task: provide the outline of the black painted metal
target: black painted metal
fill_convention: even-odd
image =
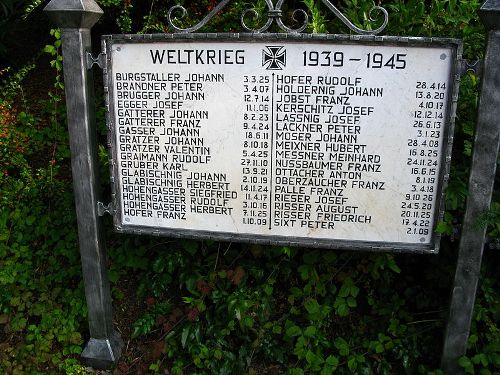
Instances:
[[[500,138],[500,0],[487,0],[480,9],[480,15],[485,25],[489,28],[488,41],[484,64],[481,93],[478,111],[478,116],[469,184],[469,192],[461,239],[445,338],[441,367],[448,374],[460,374],[465,372],[458,364],[458,359],[466,353],[467,345],[480,271],[485,238],[486,227],[481,225],[477,222],[489,209],[493,189]]]
[[[107,271],[104,239],[98,216],[97,150],[96,145],[94,96],[92,71],[87,68],[87,53],[91,48],[90,29],[102,15],[102,11],[93,0],[52,0],[44,10],[61,29],[66,99],[71,155],[74,191],[78,226],[79,242],[88,311],[89,325],[91,337],[82,354],[82,358],[87,364],[100,369],[108,368],[118,361],[123,344],[120,337],[113,328],[111,299]]]

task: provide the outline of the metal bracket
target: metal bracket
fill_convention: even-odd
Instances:
[[[103,216],[106,214],[113,216],[116,212],[113,202],[111,202],[107,205],[106,205],[103,203],[98,201],[97,204],[98,216],[102,217]]]
[[[93,56],[91,52],[87,52],[86,55],[87,69],[92,69],[92,67],[96,64],[102,69],[104,69],[105,64],[105,60],[106,54],[102,52],[96,57]]]
[[[480,78],[482,74],[483,68],[483,60],[476,60],[475,62],[469,63],[467,60],[463,59],[459,61],[459,74],[462,76],[468,73],[469,72],[475,75]]]

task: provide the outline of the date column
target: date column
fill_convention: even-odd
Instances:
[[[442,141],[442,129],[445,119],[445,113],[446,83],[438,82],[428,82],[418,81],[415,85],[415,108],[413,112],[412,137],[407,139],[408,151],[407,164],[411,174],[411,188],[405,195],[405,199],[402,203],[401,208],[402,224],[407,235],[416,235],[427,236],[432,234],[432,219],[435,206],[440,154],[440,148]]]
[[[272,178],[271,142],[272,134],[272,105],[270,83],[270,76],[264,76],[244,75],[243,80],[243,94],[244,108],[242,120],[243,139],[241,157],[242,178],[240,188],[243,198],[242,215],[243,213],[242,224],[247,225],[270,227],[270,221],[268,212],[270,208],[270,186]]]

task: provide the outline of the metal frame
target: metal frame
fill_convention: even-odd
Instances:
[[[113,97],[114,97],[111,49],[113,43],[151,43],[192,41],[241,41],[250,43],[256,41],[306,42],[311,41],[324,43],[428,47],[449,47],[453,49],[453,64],[449,79],[449,91],[446,118],[444,126],[446,146],[442,147],[441,163],[439,167],[438,191],[436,200],[434,228],[444,215],[444,193],[449,176],[455,115],[458,96],[458,89],[462,64],[462,44],[460,40],[444,38],[422,38],[366,35],[308,34],[291,33],[287,34],[257,33],[210,33],[206,34],[192,33],[178,33],[176,34],[114,35],[106,35],[102,37],[102,52],[105,56],[104,76],[106,99],[108,135],[108,144],[110,148],[110,164],[113,204],[115,210],[114,219],[115,231],[122,233],[145,234],[156,236],[166,236],[182,238],[208,239],[228,241],[238,241],[271,245],[283,245],[353,250],[404,252],[437,254],[439,250],[440,234],[434,232],[430,244],[413,244],[394,242],[378,242],[349,240],[315,239],[299,237],[206,231],[129,225],[123,224],[122,219],[120,194],[121,188],[117,161],[116,129]]]

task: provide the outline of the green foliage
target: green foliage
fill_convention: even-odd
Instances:
[[[500,369],[500,328],[498,325],[500,314],[500,295],[495,287],[495,281],[491,278],[484,278],[478,294],[478,298],[476,303],[472,325],[472,333],[469,338],[468,352],[466,356],[460,358],[459,363],[468,374],[481,374],[487,375],[497,373]]]
[[[54,59],[50,61],[51,68],[54,68],[57,74],[55,79],[54,88],[57,90],[64,90],[64,85],[62,81],[62,64],[61,41],[61,35],[60,30],[56,29],[50,29],[50,35],[54,37],[55,40],[53,44],[47,45],[44,47],[43,51],[48,54]],[[52,99],[59,101],[60,98],[51,93],[50,95]]]
[[[53,99],[42,103],[39,117],[13,107],[13,99],[21,93],[22,80],[34,66],[28,66],[4,81],[0,106],[0,165],[1,169],[0,194],[0,328],[10,337],[16,337],[16,340],[2,340],[0,354],[0,372],[5,373],[37,373],[48,366],[57,368],[64,365],[63,359],[80,353],[83,340],[81,333],[86,314],[81,282],[73,200],[68,179],[59,177],[61,167],[68,162],[67,130],[62,128],[56,120],[64,114],[55,110]]]
[[[304,0],[304,3],[309,11],[311,15],[311,21],[310,26],[311,32],[316,33],[324,33],[327,31],[326,26],[326,18],[320,10],[320,2],[312,0]]]
[[[280,248],[264,249],[257,246],[241,248],[233,245],[226,249],[219,244],[203,243],[199,246],[189,240],[178,243],[151,243],[148,251],[150,260],[140,281],[139,292],[148,307],[146,313],[134,325],[134,336],[164,337],[164,343],[157,358],[164,357],[170,361],[161,361],[163,367],[174,373],[226,374],[241,373],[267,373],[271,368],[291,374],[306,373],[330,374],[335,373],[366,373],[375,368],[381,373],[397,372],[403,362],[408,371],[417,371],[420,355],[433,355],[429,347],[428,330],[436,329],[440,320],[430,319],[420,322],[414,319],[403,298],[395,299],[394,290],[384,285],[392,284],[400,270],[393,257],[385,254],[364,256],[326,251],[291,252]],[[166,285],[180,285],[179,293],[174,296]]]
[[[32,64],[27,64],[11,74],[0,83],[1,97],[3,102],[11,102],[14,97],[20,95],[24,105],[26,107],[27,103],[22,90],[21,83],[30,72],[35,68],[35,63],[30,63]],[[0,71],[0,77],[5,76],[11,71],[10,67]]]
[[[101,0],[96,2],[105,10],[108,14],[111,10],[116,23],[119,28],[120,32],[125,33],[130,33],[132,30],[132,20],[130,14],[133,9],[132,1],[128,0],[127,1],[117,0]]]

